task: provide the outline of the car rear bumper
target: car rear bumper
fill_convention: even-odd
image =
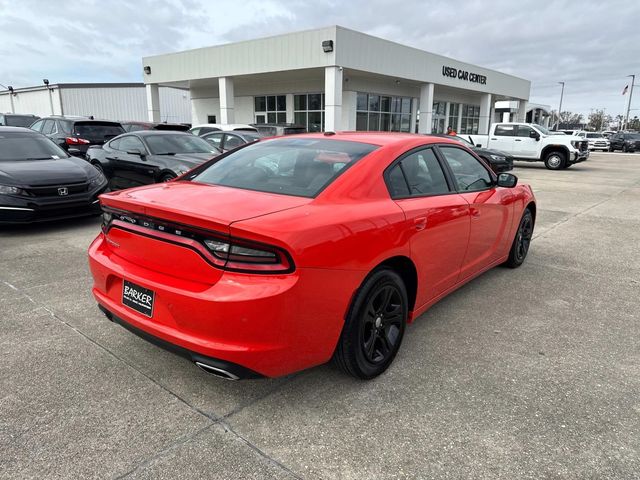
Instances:
[[[32,197],[0,196],[0,224],[21,224],[50,221],[98,214],[102,211],[97,197],[105,191],[106,186],[91,193],[69,196],[62,199],[58,197],[44,197],[36,198]]]
[[[201,357],[222,369],[229,366],[239,378],[251,378],[257,376],[276,377],[324,363],[331,358],[340,334],[350,299],[362,279],[363,272],[299,268],[294,273],[275,275],[248,274],[225,271],[214,284],[182,278],[134,263],[118,255],[117,248],[101,233],[89,247],[89,263],[94,279],[93,294],[102,309],[107,311],[112,319],[156,339],[194,361]],[[122,288],[125,280],[155,292],[152,319],[122,304]]]

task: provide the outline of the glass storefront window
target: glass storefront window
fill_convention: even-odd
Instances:
[[[258,96],[254,97],[254,117],[256,123],[286,123],[286,95],[269,95],[267,96]]]
[[[309,94],[298,94],[294,95],[294,117],[295,123],[306,127],[308,132],[319,132],[324,130],[324,94],[318,93],[311,93]]]
[[[477,134],[478,132],[479,125],[480,107],[475,105],[468,105],[464,104],[466,105],[462,105],[462,113],[460,133],[467,134]]]
[[[400,131],[409,132],[411,120],[411,97],[405,97],[383,96],[371,93],[358,92],[357,96],[356,115],[356,130],[365,131]]]

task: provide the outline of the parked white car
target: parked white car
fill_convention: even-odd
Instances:
[[[193,126],[189,131],[191,133],[198,136],[202,136],[208,133],[218,131],[240,131],[257,132],[258,130],[254,127],[250,125],[246,124],[225,124],[210,123],[206,124],[202,124]]]
[[[594,150],[608,151],[610,146],[610,141],[604,137],[602,133],[581,131],[577,133],[577,136],[584,138],[588,141],[588,146],[589,150],[596,151]]]

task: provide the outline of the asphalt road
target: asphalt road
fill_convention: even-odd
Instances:
[[[284,478],[325,479],[456,478],[639,478],[640,467],[640,155],[594,154],[588,162],[555,173],[538,164],[517,164],[514,174],[532,184],[540,203],[535,238],[525,266],[516,270],[495,268],[439,303],[409,327],[397,360],[386,374],[372,382],[355,381],[326,365],[281,379],[231,382],[208,376],[186,361],[149,344],[104,319],[91,296],[85,249],[100,228],[96,219],[0,230],[0,478],[200,478],[217,479]]]

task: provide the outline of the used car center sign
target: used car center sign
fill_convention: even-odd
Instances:
[[[486,85],[487,76],[486,76],[460,69],[457,69],[453,67],[443,66],[442,71],[443,76],[452,78],[456,78],[467,81],[481,84]]]

